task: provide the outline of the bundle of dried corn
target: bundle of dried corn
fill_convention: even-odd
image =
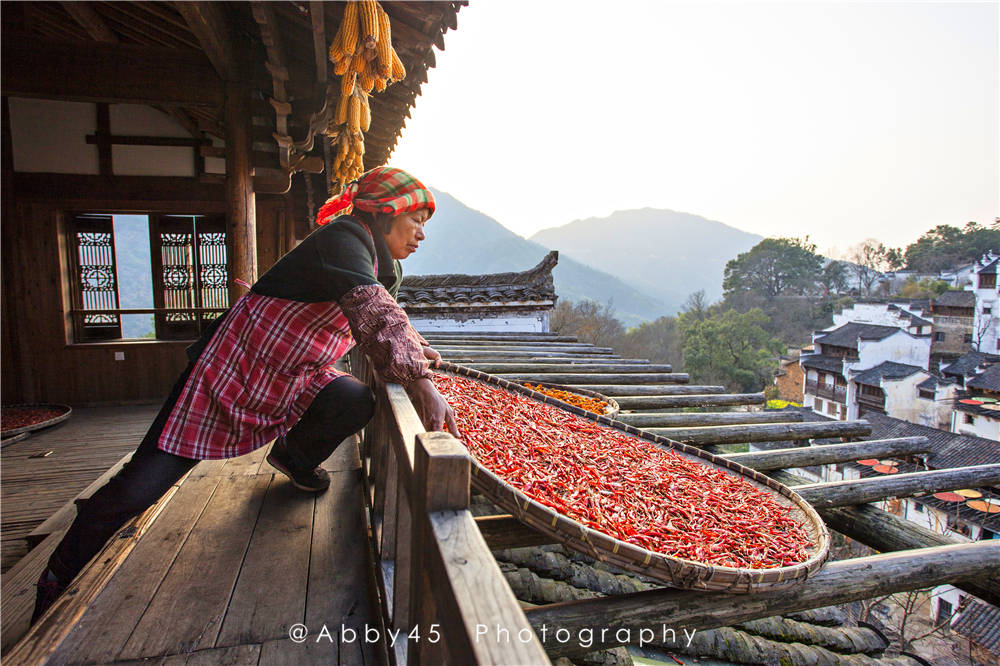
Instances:
[[[389,17],[376,0],[353,0],[346,3],[344,15],[339,29],[329,48],[329,57],[334,66],[334,74],[341,76],[340,94],[332,120],[327,132],[336,151],[330,176],[334,191],[338,191],[364,171],[364,132],[368,131],[371,119],[369,93],[384,91],[388,85],[405,78],[407,72],[391,43],[391,26]]]

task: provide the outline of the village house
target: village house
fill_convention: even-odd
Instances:
[[[1000,364],[993,364],[966,382],[966,390],[958,392],[956,396],[950,431],[1000,441]]]
[[[933,321],[933,339],[931,347],[931,368],[936,368],[941,362],[954,359],[969,351],[972,347],[973,338],[974,316],[976,305],[976,298],[974,292],[950,290],[943,293],[932,302],[931,313]]]
[[[874,368],[886,361],[910,366],[926,371],[930,345],[930,334],[915,334],[896,326],[850,322],[837,327],[813,333],[813,353],[800,355],[800,363],[804,371],[804,406],[812,408],[815,412],[843,420],[855,417],[858,411],[859,384],[849,381],[857,373]],[[872,393],[870,403],[874,406],[876,394]]]
[[[1000,267],[1000,254],[990,252],[983,256],[977,264],[968,289],[974,292],[976,300],[972,334],[972,348],[982,352],[993,353],[1000,353],[1000,304],[997,299],[1000,294],[1000,286],[997,279],[998,267]]]

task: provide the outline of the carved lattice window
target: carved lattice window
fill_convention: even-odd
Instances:
[[[74,318],[74,328],[77,340],[86,341],[115,339],[121,337],[121,318],[116,312],[119,308],[113,227],[111,215],[79,215],[74,218],[72,238],[72,265],[77,288],[74,292],[74,308],[77,312]]]
[[[149,253],[153,292],[153,307],[123,309],[120,304],[118,268],[116,264],[116,241],[112,214],[86,214],[72,215],[69,229],[72,308],[74,339],[79,342],[122,339],[122,316],[153,315],[156,339],[196,339],[204,326],[229,307],[226,236],[224,218],[219,215],[148,215]]]
[[[197,337],[202,327],[228,307],[228,277],[224,221],[221,216],[159,215],[150,218],[150,232],[154,279],[154,302],[157,308],[166,310],[156,315],[156,337],[162,339],[185,339]]]

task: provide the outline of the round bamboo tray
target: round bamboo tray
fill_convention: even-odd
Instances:
[[[64,404],[52,403],[40,403],[36,404],[13,404],[3,405],[1,409],[39,409],[60,410],[63,412],[55,417],[32,424],[16,428],[2,430],[0,433],[4,439],[23,433],[31,432],[52,426],[67,420],[72,415],[72,410],[70,406]]]
[[[538,393],[516,383],[444,361],[439,370],[493,385],[557,407],[602,425],[654,443],[685,457],[741,477],[756,487],[769,493],[776,502],[790,509],[790,515],[803,525],[810,542],[807,559],[795,565],[764,569],[737,568],[712,565],[653,552],[588,527],[528,497],[481,465],[473,458],[472,485],[492,502],[519,520],[563,544],[597,560],[680,588],[739,593],[790,587],[803,582],[821,567],[829,554],[830,536],[825,524],[813,507],[787,487],[758,472],[688,445],[646,432],[602,415],[598,415]]]
[[[620,408],[619,404],[611,398],[600,393],[594,391],[572,387],[565,385],[541,382],[526,382],[538,386],[559,390],[601,400],[607,403],[607,407],[603,415],[612,418],[618,415]],[[569,407],[574,406],[541,393],[538,394],[561,403]]]

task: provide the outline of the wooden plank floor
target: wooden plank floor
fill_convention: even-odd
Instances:
[[[0,453],[2,465],[2,484],[0,488],[0,525],[2,533],[2,560],[0,570],[6,572],[29,551],[25,536],[79,493],[138,445],[159,409],[159,405],[75,409],[69,420],[51,428],[36,432],[26,439],[4,447]],[[49,452],[53,452],[46,457],[35,457]]]
[[[324,466],[331,471],[331,489],[319,495],[303,494],[263,462],[266,448],[233,461],[201,462],[181,485],[180,489],[60,646],[49,663],[68,664],[117,663],[206,664],[355,664],[367,666],[386,663],[384,645],[364,642],[365,627],[378,627],[378,609],[374,606],[357,447],[354,438],[342,444]],[[309,629],[309,639],[297,644],[289,638],[290,627],[302,623]],[[342,626],[359,632],[356,640],[342,640]]]

